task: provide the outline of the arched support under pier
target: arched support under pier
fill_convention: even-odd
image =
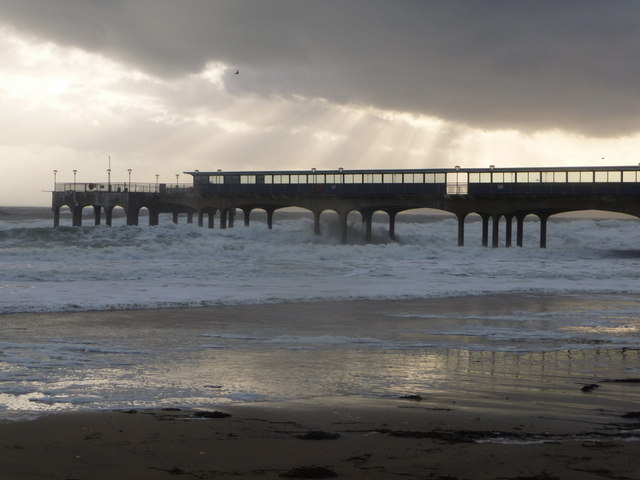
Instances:
[[[78,206],[76,206],[72,208],[72,226],[82,226],[82,207]]]
[[[227,228],[228,210],[229,209],[223,209],[221,210],[220,211],[220,229],[225,229]]]
[[[320,222],[320,218],[322,211],[316,210],[313,211],[314,221],[314,231],[315,235],[320,235],[321,233]]]
[[[459,248],[464,246],[465,226],[465,219],[467,214],[465,213],[458,213],[460,214],[456,214],[458,221],[458,244]]]
[[[106,209],[105,220],[106,225],[108,226],[112,226],[113,210],[114,207],[112,207]]]
[[[250,225],[250,217],[251,209],[249,208],[242,208],[243,213],[244,217],[244,225],[245,227],[249,227]]]
[[[505,236],[505,247],[511,247],[512,245],[512,225],[513,215],[511,214],[506,214],[504,215],[506,223]]]
[[[216,210],[213,210],[208,212],[208,228],[213,229],[215,225],[215,216]]]
[[[174,224],[178,224],[179,213],[177,212],[173,212],[172,215],[172,220]]]
[[[349,212],[347,211],[340,211],[342,212],[338,212],[340,232],[341,234],[341,242],[342,244],[346,244],[348,239],[347,232],[347,220]]]
[[[130,207],[129,208],[126,212],[127,219],[126,221],[128,226],[131,226],[138,225],[138,210]]]
[[[499,245],[499,223],[501,215],[497,214],[498,215],[493,215],[491,216],[492,222],[492,248],[497,248]]]
[[[482,221],[482,246],[487,248],[488,244],[488,227],[490,216],[487,214],[480,214]]]
[[[228,228],[232,228],[234,227],[235,215],[235,208],[230,208],[229,210],[228,208],[227,222]]]
[[[547,238],[547,223],[549,216],[548,214],[538,214],[538,215],[540,219],[540,248],[546,248]]]
[[[395,241],[396,240],[395,227],[396,221],[396,217],[398,212],[394,210],[388,210],[387,212],[389,216],[389,237],[390,239]]]
[[[369,244],[372,240],[372,223],[373,211],[369,210],[361,210],[360,213],[362,217],[362,221],[365,227],[365,242]]]
[[[159,225],[159,211],[154,209],[149,209],[149,225],[151,226],[155,226]]]
[[[267,225],[268,229],[272,229],[273,227],[273,216],[275,209],[273,208],[266,208],[267,218]]]
[[[97,227],[98,226],[101,224],[101,207],[97,205],[95,205],[93,206],[94,212],[94,223]]]
[[[516,214],[517,226],[517,232],[516,237],[517,246],[519,247],[523,247],[523,231],[525,214],[518,214],[517,216]]]
[[[193,222],[193,212],[187,212],[187,222],[188,224],[192,224]]]
[[[198,211],[198,225],[199,227],[203,227],[204,223],[204,213],[201,209],[201,211]]]
[[[53,212],[54,216],[53,223],[53,227],[55,228],[59,227],[60,219],[60,207],[56,208],[54,208]]]

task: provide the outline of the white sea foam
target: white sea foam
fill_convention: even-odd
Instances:
[[[45,220],[29,220],[21,224],[0,222],[0,312],[65,311],[261,303],[326,299],[380,299],[520,292],[541,293],[640,292],[640,254],[636,240],[640,231],[640,222],[624,220],[579,220],[550,222],[547,249],[537,248],[538,223],[525,224],[525,248],[481,248],[479,222],[467,224],[466,247],[457,248],[456,221],[449,218],[400,217],[396,228],[399,242],[388,241],[385,223],[374,223],[374,244],[365,245],[358,221],[351,225],[349,235],[355,243],[340,246],[331,224],[323,225],[324,235],[314,236],[309,218],[278,220],[271,231],[260,222],[225,230],[201,228],[194,225],[174,225],[166,218],[160,226],[51,228]]]

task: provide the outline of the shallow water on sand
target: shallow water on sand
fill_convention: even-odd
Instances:
[[[235,402],[272,401],[334,396],[395,397],[409,394],[454,399],[458,393],[475,393],[479,399],[502,395],[536,397],[557,403],[579,403],[594,409],[598,394],[586,396],[580,387],[605,380],[640,378],[640,319],[634,313],[640,310],[636,299],[609,296],[589,297],[482,296],[450,299],[374,302],[333,302],[187,309],[5,315],[0,317],[3,336],[0,342],[0,418],[19,418],[43,412],[89,409],[171,406],[205,406]],[[604,382],[600,391],[624,410],[626,403],[637,396],[640,384]]]

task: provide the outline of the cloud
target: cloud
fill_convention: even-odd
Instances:
[[[640,102],[639,1],[557,0],[448,0],[444,1],[326,0],[317,2],[292,0],[180,0],[57,0],[0,0],[0,16],[6,23],[37,38],[103,55],[155,77],[167,79],[197,74],[214,64],[230,67],[222,79],[227,93],[237,97],[249,96],[324,99],[332,103],[423,115],[482,129],[512,129],[528,132],[557,129],[611,138],[637,131]],[[192,101],[203,101],[199,92]],[[231,75],[239,67],[240,75]]]

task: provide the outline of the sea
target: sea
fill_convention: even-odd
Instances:
[[[162,215],[159,225],[126,226],[124,217],[115,217],[112,226],[93,225],[93,217],[84,218],[83,227],[72,227],[70,217],[63,214],[60,227],[54,229],[50,208],[0,207],[0,420],[23,420],[45,413],[84,410],[158,407],[202,407],[239,402],[267,402],[335,396],[380,397],[454,395],[458,388],[474,388],[474,379],[490,374],[496,385],[518,389],[517,379],[526,378],[561,391],[604,379],[638,379],[640,372],[640,220],[632,218],[550,218],[546,249],[539,248],[539,222],[525,221],[523,247],[511,247],[488,248],[481,245],[481,222],[473,218],[466,224],[465,247],[457,247],[457,219],[429,212],[399,214],[396,223],[396,239],[390,240],[386,215],[374,215],[372,242],[366,243],[360,217],[349,217],[347,244],[341,244],[336,218],[323,214],[320,235],[314,233],[312,215],[294,210],[276,211],[272,230],[258,212],[245,227],[240,211],[233,228],[206,228]]]

